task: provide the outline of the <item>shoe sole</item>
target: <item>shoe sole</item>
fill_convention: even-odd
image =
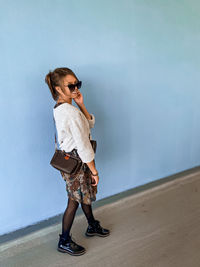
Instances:
[[[103,235],[96,233],[85,233],[86,236],[90,237],[95,236],[106,237],[110,235],[110,233],[106,234],[107,235]]]
[[[58,251],[63,253],[67,253],[73,256],[78,256],[82,255],[86,253],[86,250],[78,254],[74,254],[68,251],[61,248],[57,248]]]

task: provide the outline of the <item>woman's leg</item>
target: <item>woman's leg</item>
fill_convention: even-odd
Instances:
[[[87,219],[88,223],[89,224],[93,223],[95,220],[94,215],[93,217],[92,206],[87,204],[86,204],[82,202],[81,201],[81,206],[84,213]]]
[[[69,236],[70,230],[75,217],[76,211],[80,203],[74,200],[69,197],[68,198],[68,205],[63,215],[62,222],[62,236],[66,238],[70,237]]]

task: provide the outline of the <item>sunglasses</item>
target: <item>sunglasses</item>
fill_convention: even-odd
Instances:
[[[82,85],[82,81],[79,81],[75,84],[69,84],[67,85],[71,92],[73,92],[75,89],[76,86],[79,90],[80,89]]]

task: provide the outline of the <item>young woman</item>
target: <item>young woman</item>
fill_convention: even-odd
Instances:
[[[83,96],[79,90],[82,84],[72,70],[68,68],[56,68],[54,71],[50,72],[46,75],[45,80],[50,90],[52,96],[56,103],[53,109],[53,114],[55,121],[59,146],[63,150],[79,157],[82,161],[82,166],[78,172],[72,175],[60,171],[62,177],[66,183],[66,190],[68,194],[68,203],[62,219],[62,234],[59,234],[60,238],[58,244],[58,251],[67,253],[71,255],[83,255],[86,251],[84,247],[75,243],[70,234],[70,230],[78,207],[80,203],[87,220],[88,226],[85,235],[88,236],[95,236],[93,235],[104,237],[109,235],[110,231],[102,227],[99,221],[94,218],[92,210],[92,201],[96,201],[97,186],[99,179],[98,172],[95,166],[95,154],[90,141],[91,137],[90,129],[94,127],[95,121],[94,114],[88,113],[83,101]],[[79,108],[79,109],[72,104],[72,98]]]

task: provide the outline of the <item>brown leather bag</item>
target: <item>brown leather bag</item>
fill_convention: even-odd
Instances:
[[[55,168],[60,171],[70,174],[76,173],[80,168],[82,165],[82,161],[73,156],[68,153],[67,153],[63,150],[56,149],[54,154],[50,162],[51,166]]]
[[[96,152],[97,144],[96,140],[90,140],[92,147],[94,151],[95,154]],[[89,136],[89,138],[90,138],[90,137]]]

